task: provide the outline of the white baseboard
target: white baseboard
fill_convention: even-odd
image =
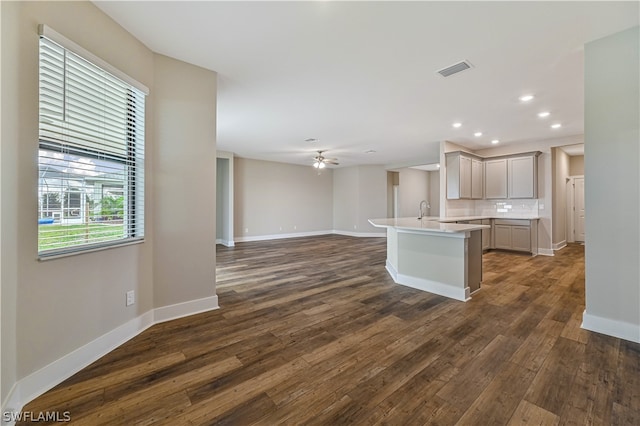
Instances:
[[[567,246],[567,241],[565,240],[558,243],[553,243],[552,245],[552,249],[555,250],[559,250]]]
[[[281,234],[275,234],[255,236],[238,237],[234,237],[235,242],[241,242],[262,241],[279,239],[294,238],[315,236],[337,234],[335,235],[340,235],[356,237],[382,237],[386,238],[386,232],[356,232],[336,230],[325,230],[321,231],[316,231]]]
[[[218,308],[218,295],[153,309],[108,332],[83,346],[56,360],[44,367],[21,379],[15,384],[2,404],[1,413],[19,411],[28,403],[97,360],[155,324],[200,313]],[[3,425],[12,423],[2,422]]]
[[[554,256],[554,251],[553,249],[543,248],[538,248],[538,255],[550,256]]]
[[[218,309],[218,296],[215,295],[210,297],[179,303],[154,309],[153,314],[154,324],[168,321],[179,318],[213,310]]]
[[[355,237],[382,237],[386,238],[386,231],[384,232],[356,232],[337,230],[333,230],[332,233],[334,234]]]
[[[469,288],[463,289],[456,288],[439,282],[410,276],[398,273],[395,268],[387,258],[385,266],[386,269],[394,281],[398,284],[440,295],[462,301],[466,301],[470,299]]]
[[[228,247],[234,247],[235,245],[233,240],[216,239],[216,244],[220,244],[225,246]]]
[[[638,343],[640,343],[640,325],[621,321],[589,314],[585,310],[583,314],[583,319],[581,328],[591,331]]]
[[[314,236],[325,235],[331,234],[333,232],[329,230],[322,231],[316,231],[304,232],[281,234],[277,234],[254,236],[239,237],[237,236],[233,238],[237,242],[244,242],[259,241],[281,239],[294,238]]]

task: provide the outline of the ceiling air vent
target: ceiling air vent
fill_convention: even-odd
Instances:
[[[441,75],[444,77],[448,77],[452,75],[463,71],[472,68],[472,64],[467,61],[462,61],[437,71]]]

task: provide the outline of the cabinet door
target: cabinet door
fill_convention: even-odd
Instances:
[[[498,159],[496,160],[491,160],[485,161],[484,167],[485,169],[485,198],[490,199],[506,199],[508,195],[507,192],[507,159]]]
[[[447,199],[460,199],[460,155],[449,155],[449,153],[446,157],[446,181]]]
[[[494,225],[494,244],[495,248],[502,249],[512,249],[512,245],[511,241],[512,237],[512,226],[508,225]]]
[[[484,194],[483,187],[483,182],[484,178],[483,173],[484,169],[482,160],[471,159],[471,199],[482,199]]]
[[[522,251],[531,252],[530,227],[520,226],[511,226],[512,249],[515,250]]]
[[[460,156],[460,198],[472,198],[472,162],[471,158]]]
[[[521,157],[509,158],[509,184],[508,186],[509,198],[535,198],[535,191],[536,187],[535,182],[535,169],[534,171],[535,159],[532,155],[525,157]]]

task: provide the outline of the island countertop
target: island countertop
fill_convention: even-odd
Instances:
[[[369,219],[369,223],[375,227],[384,228],[392,227],[398,229],[402,229],[416,231],[423,231],[445,233],[462,233],[490,228],[490,225],[461,224],[449,223],[441,223],[439,217],[426,217],[419,219],[412,217],[407,217],[403,218],[391,218]]]

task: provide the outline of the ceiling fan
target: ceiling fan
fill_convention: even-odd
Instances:
[[[314,158],[313,167],[320,169],[325,168],[327,164],[334,165],[339,165],[336,158],[325,158],[322,154],[327,151],[325,150],[318,150],[317,153],[318,153]]]

